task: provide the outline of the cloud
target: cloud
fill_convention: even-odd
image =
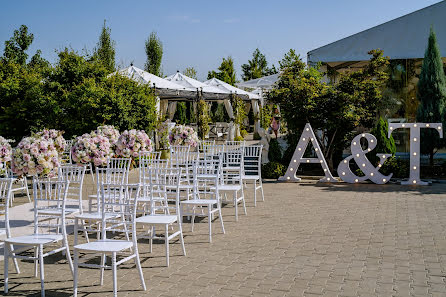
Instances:
[[[194,18],[188,15],[172,15],[168,17],[169,20],[177,22],[194,23],[200,23],[200,19]]]
[[[237,18],[232,18],[230,19],[225,19],[223,22],[228,24],[237,23],[241,20]]]

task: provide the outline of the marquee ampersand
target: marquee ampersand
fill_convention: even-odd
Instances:
[[[379,172],[379,170],[384,163],[391,154],[377,153],[379,160],[378,166],[376,168],[368,159],[366,154],[374,149],[377,144],[377,140],[374,135],[367,133],[359,134],[352,140],[351,147],[351,155],[344,159],[338,166],[337,171],[340,178],[345,182],[352,183],[356,183],[364,181],[368,179],[377,184],[385,184],[391,179],[392,174],[386,176]],[[349,163],[352,158],[364,174],[364,176],[358,176],[353,173],[349,167]],[[362,138],[366,138],[368,147],[364,150],[363,149],[360,142]]]

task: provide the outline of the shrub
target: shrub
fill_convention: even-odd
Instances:
[[[377,139],[377,144],[375,149],[367,155],[368,159],[374,164],[378,164],[379,158],[376,154],[379,153],[383,153],[390,154],[394,155],[396,151],[395,143],[392,134],[389,139],[387,136],[388,132],[388,123],[381,116],[375,128],[371,132]]]
[[[256,140],[261,140],[261,138],[258,132],[255,132],[253,136],[253,139]]]
[[[409,160],[405,160],[395,157],[389,157],[383,165],[380,171],[382,173],[386,175],[393,173],[392,177],[395,178],[407,178],[409,175]]]
[[[268,158],[270,162],[281,162],[282,160],[282,150],[277,140],[278,139],[271,139],[269,146]]]
[[[234,139],[234,141],[242,141],[245,139],[241,136],[236,136]]]
[[[271,178],[276,179],[285,174],[287,168],[283,165],[277,162],[269,162],[269,163],[262,165],[261,169],[263,178]]]
[[[248,133],[245,129],[241,129],[240,133],[243,138],[245,138],[245,137]]]

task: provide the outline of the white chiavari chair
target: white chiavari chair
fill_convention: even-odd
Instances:
[[[243,182],[253,182],[254,198],[254,206],[256,206],[257,198],[257,191],[260,190],[261,192],[262,201],[264,201],[264,197],[262,180],[261,173],[261,157],[263,145],[254,145],[250,146],[246,146],[244,149],[244,159],[243,174],[242,178]]]
[[[79,267],[99,268],[101,272],[100,275],[100,283],[103,284],[103,279],[104,269],[111,268],[113,275],[113,296],[117,296],[117,267],[123,263],[133,259],[137,268],[144,292],[146,287],[140,262],[137,240],[136,227],[136,204],[139,196],[140,184],[101,184],[101,224],[102,228],[101,235],[101,239],[94,241],[74,246],[74,296],[78,295],[78,273]],[[101,256],[101,264],[79,263],[79,252],[98,254]],[[125,240],[107,238],[107,231],[113,231],[113,233],[122,232],[126,234]],[[110,217],[115,217],[117,216],[123,218],[120,225],[115,225],[114,220],[110,223],[114,225],[111,229],[108,225],[110,222]],[[106,265],[106,255],[111,255],[111,265]]]
[[[5,253],[4,268],[5,274],[4,291],[8,294],[8,266],[9,258],[15,258],[35,261],[35,275],[37,278],[37,267],[40,266],[41,291],[41,295],[45,297],[44,280],[44,258],[59,252],[64,252],[69,264],[71,273],[73,273],[73,265],[69,250],[67,238],[65,214],[65,206],[69,185],[69,181],[56,181],[50,180],[42,181],[34,176],[33,183],[34,209],[34,234],[14,237],[5,240]],[[48,208],[59,208],[63,209],[60,216],[53,216],[45,214]],[[30,250],[29,249],[34,247],[34,256],[22,255],[22,252]],[[21,246],[11,253],[9,245]],[[50,251],[44,252],[44,247],[53,247]],[[60,247],[54,247],[54,244],[62,243]],[[58,230],[62,230],[61,234]],[[56,221],[56,223],[51,222]]]

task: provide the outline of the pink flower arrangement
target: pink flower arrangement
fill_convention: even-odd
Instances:
[[[181,125],[176,125],[175,127],[171,129],[169,137],[170,144],[173,145],[187,145],[192,147],[196,147],[197,146],[199,141],[198,136],[196,132],[193,128],[187,126]]]
[[[116,151],[115,151],[117,155],[126,158],[134,158],[138,157],[140,151],[152,151],[152,144],[151,140],[144,130],[137,130],[134,129],[130,130],[125,130],[120,136],[116,144]]]
[[[118,139],[120,135],[120,132],[114,126],[110,125],[105,125],[97,127],[96,131],[96,134],[104,136],[108,138],[110,142],[111,145],[114,145]]]
[[[52,138],[46,139],[42,137],[32,137],[24,137],[19,143],[17,147],[13,150],[11,166],[13,172],[18,176],[27,175],[35,176],[35,175],[51,177],[57,175],[57,170],[60,165],[59,159],[59,155]]]
[[[11,161],[12,151],[12,149],[10,144],[7,139],[3,138],[5,137],[0,136],[0,162],[6,162]]]
[[[112,152],[110,142],[108,138],[104,136],[96,134],[97,133],[93,132],[89,134],[87,133],[76,138],[71,149],[72,157],[74,162],[79,163],[85,164],[93,162],[95,166],[103,166],[107,164],[107,160],[112,157]]]
[[[64,131],[62,131],[54,129],[45,129],[35,134],[35,137],[38,138],[42,137],[46,140],[52,139],[54,143],[54,145],[59,153],[63,153],[67,145],[67,143],[63,136]]]

